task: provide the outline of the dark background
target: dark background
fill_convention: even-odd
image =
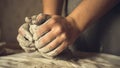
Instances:
[[[2,32],[1,38],[0,40],[6,42],[11,43],[15,43],[17,42],[16,38],[17,34],[17,31],[21,24],[22,25],[24,22],[24,18],[27,16],[29,16],[40,13],[41,11],[42,4],[41,6],[41,0],[0,0],[0,28]]]

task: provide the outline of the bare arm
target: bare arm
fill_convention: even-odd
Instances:
[[[74,25],[75,25],[81,30],[79,31],[83,31],[86,27],[88,24],[97,19],[101,17],[102,16],[113,7],[118,3],[119,3],[120,0],[83,0],[81,4],[80,3],[78,7],[77,5],[77,8],[69,15],[67,16],[73,18],[74,22],[75,22]]]
[[[61,13],[63,5],[63,0],[43,0],[43,12],[44,14],[55,15],[61,15]]]

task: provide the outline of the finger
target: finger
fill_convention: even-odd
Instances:
[[[36,41],[35,45],[37,49],[38,47],[38,49],[43,47],[44,46],[48,44],[52,41],[58,36],[59,36],[61,32],[60,33],[59,29],[55,28],[57,29],[53,29],[44,35],[45,36],[40,37],[38,41]]]
[[[46,22],[44,21],[46,21],[50,18],[52,17],[49,15],[40,13],[36,18],[36,22],[32,24],[40,25],[44,23]]]
[[[17,39],[19,43],[20,46],[27,52],[32,52],[36,50],[35,47],[35,45],[31,42],[25,39],[22,35],[18,34]]]
[[[46,33],[47,34],[41,37],[40,38],[39,40],[35,42],[36,49],[37,47],[38,49],[41,48],[46,45],[54,39],[55,37],[48,36],[51,34],[51,30],[50,32]],[[44,36],[45,36],[45,37],[44,38]]]
[[[29,30],[32,35],[34,34],[38,26],[36,25],[30,25],[30,26]]]
[[[50,27],[45,25],[39,25],[41,26],[37,26],[37,28],[35,30],[33,35],[33,39],[36,40],[47,33],[48,32],[50,31]]]
[[[64,34],[63,34],[59,36],[54,40],[44,47],[40,49],[38,49],[38,51],[46,53],[51,51],[52,50],[53,50],[59,46],[65,39]]]
[[[37,22],[36,18],[37,16],[38,15],[34,15],[30,18],[32,19],[31,24],[33,24]]]
[[[51,18],[52,19],[47,20],[46,22],[41,25],[37,27],[35,33],[33,35],[33,39],[36,40],[42,36],[46,34],[44,33],[46,33],[52,29],[53,29],[54,24],[55,26],[56,21],[55,20]],[[57,28],[60,29],[62,28]]]
[[[37,15],[36,20],[38,22],[32,23],[35,24],[39,24],[37,23],[41,24],[41,20],[43,19],[43,14],[41,13]]]
[[[37,15],[33,15],[31,18],[32,20],[36,20]]]
[[[36,48],[34,48],[22,47],[23,48],[25,52],[29,53],[37,51],[36,50]]]
[[[18,41],[20,46],[23,47],[33,47],[33,45],[30,45],[33,43],[25,39],[22,35],[18,34],[17,38],[17,42]]]
[[[37,22],[36,18],[37,16],[38,15],[34,15],[31,17],[25,17],[25,22],[31,24],[33,24]]]
[[[48,56],[52,56],[52,57],[56,56],[62,52],[63,50],[67,48],[68,44],[67,42],[63,42],[60,46],[53,50],[53,51],[46,53]]]
[[[18,31],[19,31],[19,35],[20,34],[30,41],[32,41],[32,36],[30,32],[29,31],[29,25],[30,24],[26,23],[24,24],[20,27]]]

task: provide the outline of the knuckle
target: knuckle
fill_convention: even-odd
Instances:
[[[50,19],[52,20],[50,20],[48,25],[54,25],[56,23],[56,19],[52,18]]]
[[[67,39],[67,37],[65,33],[63,33],[61,37],[63,39]]]
[[[56,19],[52,18],[51,17],[51,21],[52,23],[56,22]]]
[[[60,45],[62,40],[61,39],[57,40],[54,44],[54,46],[59,46]],[[52,46],[52,45],[51,44],[51,46]]]
[[[54,26],[56,27],[53,27],[52,32],[55,32],[53,33],[58,34],[62,32],[62,28],[58,26]]]
[[[50,45],[47,47],[51,50],[54,49],[55,45]]]
[[[57,30],[58,32],[62,32],[62,28],[59,26],[58,25]]]

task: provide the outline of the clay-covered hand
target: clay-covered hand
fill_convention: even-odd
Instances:
[[[17,39],[19,43],[19,44],[25,51],[26,52],[35,52],[36,50],[34,43],[33,36],[33,30],[34,32],[33,28],[35,29],[35,25],[33,26],[32,23],[33,22],[37,21],[36,20],[37,15],[34,15],[30,17],[26,17],[25,19],[25,23],[23,25],[22,24],[18,30],[18,34]]]
[[[41,13],[40,14],[31,16],[32,17],[26,17],[25,20],[26,24],[25,22],[22,26],[21,25],[18,31],[18,34],[17,39],[19,43],[20,46],[27,52],[33,52],[37,51],[35,47],[35,42],[34,44],[35,40],[34,41],[33,36],[34,32],[38,25],[40,25],[46,21],[46,20],[50,18],[50,16],[49,15],[45,15]]]
[[[29,23],[24,23],[19,29],[18,31],[19,33],[17,37],[17,39],[19,43],[20,46],[27,52],[33,52],[37,49],[35,49],[35,45],[32,43],[33,39],[32,40],[32,35],[29,31],[29,26],[30,28]]]
[[[63,17],[56,15],[52,15],[51,18],[41,25],[37,27],[33,35],[33,39],[37,41],[35,41],[35,46],[38,50],[39,52],[43,52],[48,55],[51,56],[55,56],[62,52],[62,51],[68,47],[68,45],[72,44],[76,39],[79,35],[80,31],[78,29],[75,25],[75,23],[72,19],[71,17]]]

